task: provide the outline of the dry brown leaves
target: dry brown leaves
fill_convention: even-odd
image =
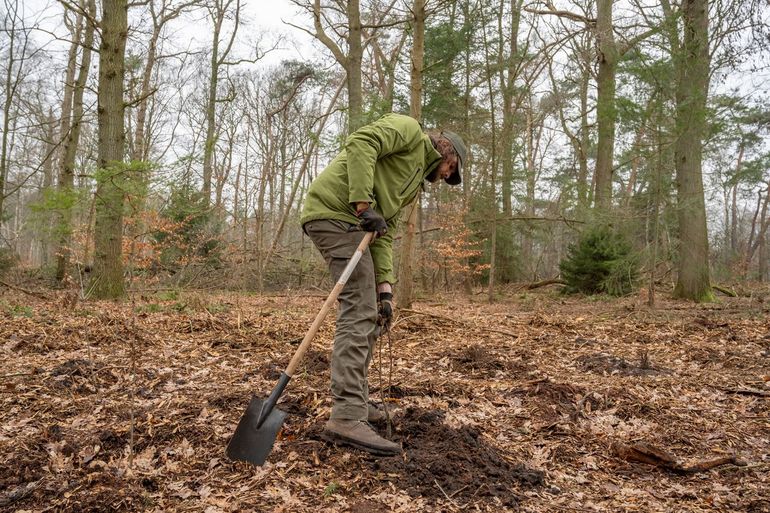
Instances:
[[[375,512],[380,511],[770,511],[770,419],[766,394],[770,387],[770,325],[767,305],[743,297],[703,306],[665,301],[652,311],[631,299],[604,301],[566,299],[544,293],[521,296],[494,305],[458,300],[418,304],[400,315],[393,332],[395,365],[391,379],[391,403],[396,407],[394,436],[407,450],[402,458],[378,461],[362,453],[327,446],[318,436],[328,413],[328,352],[334,328],[331,315],[279,405],[291,414],[268,462],[262,469],[228,461],[223,450],[252,394],[266,395],[319,308],[323,298],[184,294],[181,298],[165,301],[151,297],[127,303],[82,303],[67,309],[64,299],[40,300],[6,290],[1,300],[0,445],[0,510],[7,511],[327,511]],[[619,458],[612,444],[646,443],[676,455],[684,463],[735,455],[747,463],[686,475]],[[374,391],[389,378],[379,379],[376,359],[370,374]]]

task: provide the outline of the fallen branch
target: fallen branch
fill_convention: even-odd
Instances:
[[[25,289],[21,287],[14,285],[8,283],[0,279],[0,285],[2,285],[13,290],[15,290],[40,299],[46,300],[50,300],[51,298],[41,293]]]
[[[36,481],[17,486],[6,493],[0,496],[0,507],[6,507],[27,497],[39,486],[41,480]]]
[[[679,474],[690,474],[709,470],[724,465],[731,464],[739,466],[746,466],[747,463],[739,459],[734,455],[705,460],[691,465],[685,466],[672,454],[645,442],[638,442],[628,445],[616,441],[612,446],[612,450],[617,456],[630,462],[639,462],[661,467]]]
[[[730,393],[745,395],[757,396],[762,397],[770,397],[770,391],[765,391],[756,389],[748,388],[720,388],[720,390]]]

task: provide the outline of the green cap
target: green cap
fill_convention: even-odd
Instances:
[[[458,163],[456,171],[445,180],[449,185],[456,185],[460,184],[462,180],[461,175],[463,164],[466,158],[466,147],[461,137],[455,133],[450,131],[442,131],[441,135],[451,142],[458,156]]]

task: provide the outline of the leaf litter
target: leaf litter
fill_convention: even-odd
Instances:
[[[418,304],[394,325],[392,376],[387,356],[369,370],[372,395],[394,408],[393,438],[405,447],[401,457],[379,459],[327,445],[319,436],[330,409],[328,364],[334,316],[328,318],[279,405],[290,414],[265,467],[227,461],[223,450],[252,394],[267,394],[323,300],[306,296],[258,297],[229,294],[201,296],[185,302],[200,309],[180,308],[153,297],[124,303],[90,302],[65,309],[63,299],[30,299],[5,291],[4,300],[30,307],[30,317],[2,312],[0,355],[4,363],[0,379],[0,452],[6,463],[0,471],[0,510],[5,511],[365,511],[770,511],[770,422],[767,405],[770,377],[770,326],[767,306],[747,298],[731,298],[715,305],[690,305],[664,300],[652,311],[633,298],[603,302],[533,294],[492,305],[458,299]],[[745,462],[690,472],[698,461]]]

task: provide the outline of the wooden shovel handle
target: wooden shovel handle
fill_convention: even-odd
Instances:
[[[374,232],[367,232],[361,241],[330,294],[325,301],[323,305],[294,355],[285,371],[286,376],[292,377],[296,369],[325,318],[328,312],[344,287],[346,283],[362,256],[367,247],[373,239]]]

